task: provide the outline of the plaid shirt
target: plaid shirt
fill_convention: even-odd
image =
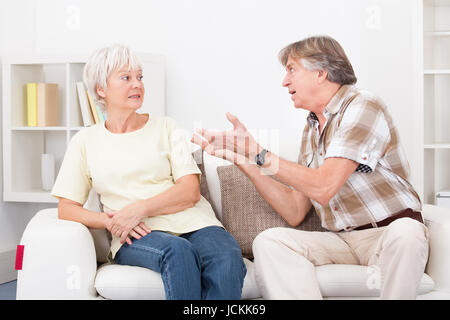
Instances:
[[[357,227],[370,223],[375,227],[377,222],[385,219],[406,208],[410,208],[416,211],[421,211],[421,203],[419,197],[412,186],[408,181],[409,173],[409,165],[400,144],[397,130],[384,104],[376,97],[353,86],[344,85],[338,91],[325,108],[324,114],[327,120],[321,135],[319,131],[319,121],[314,113],[310,112],[303,134],[298,163],[313,168],[317,168],[321,166],[326,158],[340,157],[356,161],[359,165],[356,170],[349,178],[327,205],[323,206],[311,199],[311,201],[322,222],[322,226],[331,231],[349,231]]]

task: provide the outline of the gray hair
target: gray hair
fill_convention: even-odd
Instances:
[[[111,72],[124,66],[128,66],[128,71],[142,69],[142,65],[135,53],[130,50],[127,46],[117,44],[109,47],[105,47],[97,50],[90,56],[83,70],[83,81],[90,95],[104,110],[105,108],[105,104],[104,99],[97,94],[97,87],[107,88],[107,79]]]
[[[353,68],[342,47],[336,40],[328,36],[314,36],[291,44],[282,49],[279,54],[279,60],[285,67],[289,58],[290,57],[300,59],[305,69],[312,71],[313,70],[326,70],[328,73],[327,79],[332,82],[337,83],[342,85],[347,84],[354,84],[357,80]]]

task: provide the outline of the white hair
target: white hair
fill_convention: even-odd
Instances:
[[[96,103],[99,103],[104,110],[105,106],[105,100],[97,94],[97,87],[107,88],[107,79],[111,72],[128,65],[128,71],[142,69],[142,65],[135,53],[130,50],[127,46],[117,44],[109,47],[105,47],[97,50],[90,56],[83,70],[83,81],[89,93]]]

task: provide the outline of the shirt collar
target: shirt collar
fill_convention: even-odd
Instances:
[[[325,106],[324,115],[328,120],[329,116],[338,112],[344,102],[347,98],[349,94],[352,90],[354,86],[352,85],[342,85],[328,103],[326,107]],[[311,111],[308,116],[307,118],[308,122],[312,125],[314,125],[314,123],[319,121],[316,114],[315,113]]]
[[[325,109],[325,112],[329,112],[327,113],[333,114],[337,113],[341,107],[343,103],[348,96],[354,86],[352,85],[342,85],[336,93],[331,99],[328,103]]]

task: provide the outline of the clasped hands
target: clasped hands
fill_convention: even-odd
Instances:
[[[151,229],[141,220],[145,217],[145,214],[142,201],[138,201],[128,205],[116,212],[105,212],[108,217],[106,224],[106,229],[116,236],[120,238],[120,243],[122,244],[126,241],[130,246],[132,243],[130,236],[138,239],[150,233]]]
[[[209,154],[229,161],[237,165],[246,164],[254,164],[255,156],[263,149],[256,141],[243,124],[239,121],[237,117],[227,112],[226,116],[233,126],[233,130],[223,131],[212,131],[204,129],[196,129],[194,134],[191,139],[192,142],[198,145]]]

